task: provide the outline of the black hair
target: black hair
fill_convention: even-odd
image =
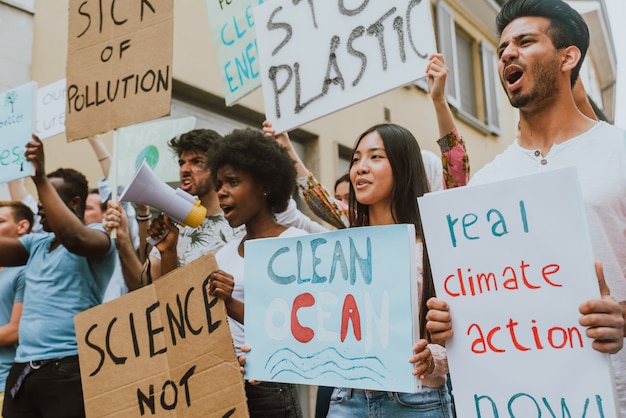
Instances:
[[[541,17],[549,19],[551,23],[547,33],[556,49],[560,49],[574,45],[581,51],[581,57],[571,74],[571,85],[573,86],[577,78],[584,59],[589,46],[590,38],[588,27],[581,15],[563,0],[508,0],[502,7],[496,18],[496,23],[498,35],[514,20],[521,17]]]
[[[350,183],[350,179],[349,174],[348,172],[337,179],[334,186],[334,190],[335,192],[339,184],[346,182]]]
[[[15,223],[25,220],[29,223],[27,233],[31,232],[34,221],[34,215],[32,211],[28,206],[23,203],[19,201],[0,201],[0,207],[10,207]]]
[[[416,235],[422,238],[423,250],[423,285],[420,300],[420,317],[419,321],[421,338],[427,338],[426,326],[427,300],[435,296],[435,292],[431,269],[424,238],[422,225],[417,202],[417,198],[430,191],[430,187],[424,166],[421,152],[417,140],[410,131],[401,126],[393,124],[383,124],[373,126],[360,135],[355,144],[353,154],[356,150],[361,140],[367,135],[375,131],[379,134],[382,140],[386,155],[392,170],[393,180],[393,186],[391,194],[391,210],[394,222],[398,224],[414,224]],[[349,217],[351,226],[369,226],[369,209],[367,205],[360,204],[356,199],[352,184],[350,184]]]
[[[83,174],[76,170],[71,168],[60,168],[46,175],[49,178],[60,178],[63,180],[63,184],[57,190],[63,201],[68,205],[74,197],[79,197],[79,212],[77,214],[81,220],[83,219],[87,197],[89,189],[87,180]]]
[[[222,136],[214,130],[206,129],[195,129],[171,139],[168,143],[168,145],[173,152],[180,158],[184,151],[199,151],[205,154],[208,160],[209,155],[209,151],[213,145],[217,140],[222,139]]]
[[[275,213],[280,213],[286,209],[290,198],[296,187],[296,171],[295,166],[286,149],[271,139],[267,137],[259,130],[250,128],[234,130],[216,143],[208,159],[208,166],[211,171],[212,182],[217,185],[217,172],[220,167],[230,165],[235,168],[242,169],[252,174],[267,190],[267,202],[270,209]]]

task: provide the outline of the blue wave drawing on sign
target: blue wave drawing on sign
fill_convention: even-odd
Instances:
[[[305,379],[312,379],[323,375],[334,374],[348,381],[369,381],[382,385],[381,379],[384,380],[386,376],[386,368],[383,362],[376,356],[358,357],[347,357],[338,352],[335,348],[331,347],[304,357],[289,348],[278,349],[269,357],[264,368],[275,378],[282,374],[294,374]]]

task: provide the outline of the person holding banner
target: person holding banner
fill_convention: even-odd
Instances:
[[[18,341],[18,328],[23,306],[24,282],[23,267],[0,267],[0,402],[0,410],[4,401],[4,393],[8,374],[14,360]],[[18,201],[0,201],[0,237],[17,238],[31,232],[34,218],[31,209],[23,203]]]
[[[246,241],[262,238],[299,236],[308,233],[302,229],[281,225],[273,215],[286,209],[292,193],[296,186],[296,169],[286,150],[260,131],[249,129],[235,130],[223,138],[214,148],[208,162],[221,207],[230,226],[235,229],[245,226],[246,234],[229,242],[216,253],[218,270],[211,274],[208,292],[223,299],[226,306],[233,340],[238,356],[242,355],[241,348],[244,343],[244,246]],[[251,418],[291,417],[300,418],[302,413],[295,384],[263,382],[256,385],[246,382],[245,388]]]
[[[580,325],[588,328],[586,334],[592,341],[592,348],[611,355],[622,417],[626,415],[626,350],[622,351],[626,308],[626,134],[623,130],[585,116],[577,106],[572,90],[589,45],[589,30],[582,16],[563,0],[509,0],[502,8],[496,19],[500,40],[498,51],[498,70],[502,85],[512,105],[520,110],[520,124],[519,137],[501,154],[472,177],[470,186],[566,167],[576,167],[585,204],[594,257],[602,264],[595,265],[602,297],[587,301],[580,306]],[[438,299],[428,301],[428,328],[433,339],[442,342],[451,337],[451,317],[447,303]]]
[[[469,180],[470,172],[469,160],[463,140],[456,126],[450,109],[446,99],[445,88],[448,71],[443,55],[438,53],[430,55],[426,71],[428,79],[429,91],[435,110],[440,137],[437,141],[441,151],[441,160],[437,161],[436,155],[430,151],[422,150],[421,154],[429,184],[429,191],[434,191],[466,185]],[[298,187],[305,201],[314,213],[332,226],[342,229],[349,226],[347,205],[341,203],[338,198],[333,199],[328,191],[312,174],[306,167],[293,148],[288,133],[276,134],[270,121],[264,121],[263,126],[264,133],[273,138],[288,150],[290,155],[295,162],[298,175]]]
[[[43,143],[33,134],[33,140],[26,145],[25,159],[33,164],[35,173],[32,177],[40,199],[39,212],[43,228],[47,233],[25,235],[19,238],[0,238],[0,266],[24,266],[25,284],[24,306],[19,328],[19,344],[14,362],[7,379],[7,393],[3,409],[3,417],[45,417],[50,416],[81,417],[85,415],[78,361],[78,353],[73,316],[101,303],[104,292],[113,271],[116,253],[115,247],[101,225],[84,226],[83,217],[88,188],[85,176],[73,169],[60,169],[45,175]]]
[[[413,373],[422,380],[422,389],[415,393],[400,393],[344,388],[336,388],[332,395],[328,414],[328,418],[337,418],[351,416],[369,416],[370,411],[377,411],[375,416],[404,417],[414,416],[435,417],[452,417],[451,398],[446,385],[446,377],[448,370],[445,347],[429,341],[426,329],[426,301],[434,295],[434,287],[425,246],[422,239],[422,228],[418,207],[416,203],[418,197],[429,191],[429,185],[418,144],[414,136],[405,128],[391,123],[371,127],[359,136],[354,149],[350,175],[351,186],[350,197],[350,227],[411,223],[415,225],[418,253],[417,260],[420,295],[419,321],[421,338],[413,347],[414,355],[409,361],[415,364]]]

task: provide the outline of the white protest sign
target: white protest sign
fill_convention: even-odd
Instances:
[[[65,118],[66,102],[65,98],[66,86],[66,79],[62,79],[42,87],[37,90],[37,100],[36,133],[41,140],[48,138],[61,133],[65,131]]]
[[[420,384],[412,374],[413,365],[407,361],[413,355],[412,348],[419,335],[417,275],[416,257],[422,254],[416,250],[414,225],[390,225],[347,229],[298,237],[249,240],[245,242],[245,341],[252,349],[247,355],[245,372],[248,379],[405,392],[415,392]]]
[[[424,77],[428,56],[436,51],[430,11],[430,2],[418,0],[397,0],[348,2],[340,1],[300,2],[288,0],[273,0],[255,8],[255,19],[266,117],[278,132],[284,132],[325,115]]]
[[[35,82],[30,82],[0,94],[0,184],[9,181],[33,175],[34,171],[32,164],[24,159],[25,145],[30,141],[34,126],[33,122],[35,93],[37,86]]]
[[[126,186],[141,164],[145,160],[155,174],[162,180],[166,182],[176,182],[180,180],[179,175],[178,157],[169,149],[168,142],[175,137],[195,128],[196,117],[185,117],[183,118],[166,118],[139,124],[123,127],[117,130],[116,141],[116,152],[117,184]]]
[[[262,4],[264,0],[239,0],[235,2],[228,0],[206,0],[210,24],[215,45],[222,83],[224,87],[225,101],[227,106],[232,106],[238,100],[250,93],[261,85],[253,10],[255,6]]]
[[[579,306],[583,301],[600,297],[589,233],[576,170],[567,168],[484,185],[459,188],[425,195],[418,200],[435,284],[438,297],[449,302],[454,335],[446,344],[458,418],[510,416],[514,417],[563,416],[590,417],[618,417],[615,407],[610,356],[593,350],[583,327],[579,325]]]

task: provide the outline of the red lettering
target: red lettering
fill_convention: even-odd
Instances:
[[[361,341],[361,331],[360,316],[358,308],[355,300],[352,294],[348,294],[344,300],[342,311],[341,336],[341,342],[344,342],[346,337],[348,325],[348,321],[352,322],[355,338],[357,341]]]
[[[315,299],[311,293],[304,293],[297,296],[294,300],[291,315],[291,328],[292,334],[297,341],[304,343],[311,341],[314,336],[314,332],[311,328],[302,326],[299,321],[297,315],[299,309],[303,307],[309,307],[315,305]]]
[[[452,275],[447,276],[444,282],[444,288],[447,294],[453,297],[457,297],[461,295],[461,293],[451,291],[448,285],[449,280],[453,279],[455,276],[454,274]],[[459,270],[458,269],[460,275],[460,268]],[[462,285],[462,280],[461,282],[461,287]]]
[[[544,266],[542,269],[542,275],[545,282],[555,287],[562,287],[562,285],[561,284],[557,284],[549,280],[547,276],[555,273],[559,271],[560,267],[559,265],[555,264],[551,264]]]

